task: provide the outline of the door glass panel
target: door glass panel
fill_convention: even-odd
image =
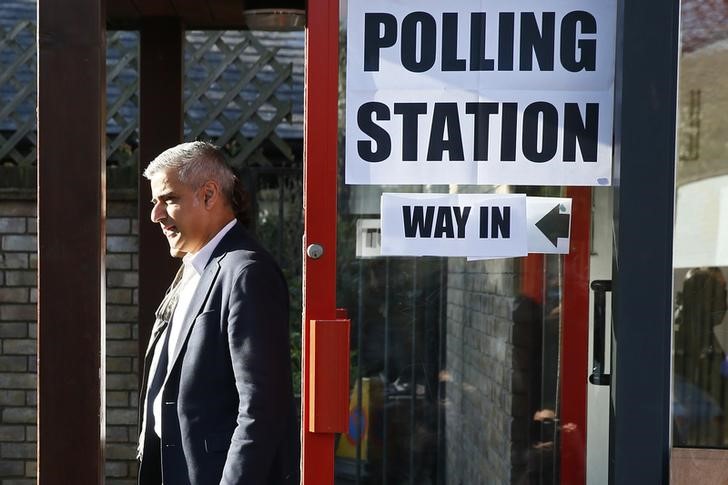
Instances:
[[[728,119],[725,115],[728,105],[728,6],[723,2],[705,4],[690,0],[682,0],[679,100],[678,155],[676,185],[676,213],[674,247],[674,297],[673,446],[681,447],[728,449],[728,361],[725,356],[728,345],[728,322],[726,318],[726,278],[728,274],[728,235],[726,223],[728,212]],[[691,455],[686,466],[684,451],[676,450],[673,454],[674,483],[699,482],[711,473],[710,463],[725,470],[728,456],[714,453]],[[690,476],[687,469],[700,470],[701,476]]]
[[[465,258],[409,257],[383,257],[378,255],[379,200],[382,192],[526,192],[530,195],[565,196],[565,190],[558,188],[423,186],[339,186],[337,269],[337,306],[346,308],[351,319],[351,398],[349,432],[337,437],[335,464],[336,484],[536,484],[581,483],[577,481],[562,481],[562,474],[585,468],[585,424],[561,419],[565,399],[585,407],[587,364],[584,356],[582,388],[562,389],[562,365],[569,351],[561,345],[564,333],[588,322],[570,322],[563,319],[564,305],[571,304],[563,292],[569,277],[588,285],[588,264],[568,275],[561,255],[532,255],[522,258],[469,261]]]

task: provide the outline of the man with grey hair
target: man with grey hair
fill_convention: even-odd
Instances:
[[[202,142],[188,142],[166,150],[150,163],[144,173],[152,188],[151,221],[159,225],[174,257],[183,256],[183,265],[160,306],[144,360],[144,375],[140,397],[140,485],[206,485],[210,484],[277,485],[299,484],[299,433],[292,391],[288,321],[288,287],[273,258],[236,222],[236,178],[218,147]]]

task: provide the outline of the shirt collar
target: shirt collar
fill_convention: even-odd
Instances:
[[[201,275],[211,257],[213,252],[221,240],[237,222],[235,218],[228,223],[204,246],[197,253],[188,253],[183,258],[183,262],[186,267],[192,266],[198,275]]]

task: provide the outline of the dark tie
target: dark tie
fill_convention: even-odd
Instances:
[[[156,318],[158,322],[163,322],[161,328],[154,330],[161,331],[163,326],[170,322],[180,295],[180,283],[182,282],[182,278],[184,274],[184,265],[182,265],[175,276],[169,290],[162,301],[155,314]]]
[[[148,432],[153,432],[154,425],[153,406],[154,401],[160,391],[166,376],[168,365],[168,348],[171,322],[181,291],[181,284],[184,264],[177,273],[169,291],[166,295],[156,312],[157,326],[154,333],[160,333],[167,329],[163,336],[163,341],[156,344],[162,346],[156,368],[152,379],[148,386],[146,401],[146,424]]]
[[[153,378],[148,387],[146,407],[147,416],[147,432],[154,432],[154,421],[153,408],[154,402],[161,388],[166,376],[168,363],[169,323],[164,327],[168,328],[163,337],[161,352]]]

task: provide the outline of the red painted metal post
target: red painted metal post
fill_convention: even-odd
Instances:
[[[521,275],[520,294],[529,298],[540,305],[543,304],[544,296],[544,254],[531,253],[527,257],[521,258]]]
[[[310,432],[311,411],[309,399],[312,367],[312,353],[309,323],[313,320],[333,320],[336,316],[335,298],[336,286],[336,223],[338,108],[339,21],[338,0],[308,0],[307,12],[305,87],[304,164],[304,251],[311,243],[323,246],[323,255],[316,260],[304,255],[303,315],[302,409],[302,485],[333,485],[334,451],[334,434]]]
[[[571,244],[570,253],[564,257],[564,283],[562,317],[561,402],[560,422],[561,426],[561,445],[560,462],[561,483],[572,485],[583,485],[586,481],[586,411],[588,355],[589,299],[589,269],[591,213],[591,189],[587,187],[570,188],[567,191],[567,197],[572,197]]]

